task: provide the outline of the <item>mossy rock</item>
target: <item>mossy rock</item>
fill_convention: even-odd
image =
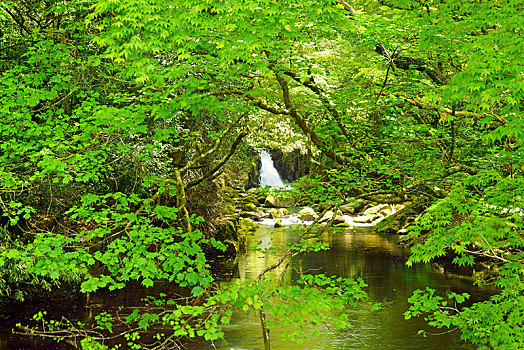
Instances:
[[[425,209],[426,205],[423,201],[422,203],[411,203],[402,209],[395,213],[383,219],[374,226],[375,231],[379,233],[395,234],[402,229],[415,220],[416,217]]]
[[[257,196],[256,199],[258,203],[258,204],[263,205],[265,203],[267,196],[263,194],[261,194]]]
[[[284,227],[284,225],[281,220],[277,220],[273,226],[275,228],[279,228]]]
[[[251,212],[257,212],[258,210],[257,206],[254,204],[250,202],[246,203],[245,202],[242,206],[242,210],[244,211]]]
[[[304,208],[300,210],[297,217],[301,220],[304,221],[313,221],[317,219],[319,217],[318,216],[314,210],[312,208],[308,207],[304,207]]]
[[[243,211],[238,215],[243,218],[249,218],[255,220],[260,220],[263,216],[263,214],[257,211]]]
[[[226,201],[231,201],[238,200],[239,196],[239,195],[236,189],[233,188],[228,186],[225,186],[219,190],[223,197]]]
[[[221,192],[230,196],[236,196],[238,195],[237,191],[233,188],[228,186],[224,186],[226,187],[221,188]]]
[[[222,241],[236,241],[238,238],[238,233],[237,228],[236,228],[234,223],[230,221],[226,221],[226,222],[222,224],[217,227],[217,234],[216,239]]]
[[[223,215],[231,215],[235,214],[236,210],[235,209],[232,205],[228,203],[223,207],[222,212]]]
[[[326,202],[322,202],[318,204],[317,209],[318,212],[321,213],[328,209],[332,206],[330,203]]]
[[[273,208],[268,211],[268,213],[271,218],[281,218],[285,215],[287,215],[289,214],[289,210],[285,208]]]
[[[240,217],[239,220],[239,233],[244,235],[255,232],[257,230],[258,226],[251,218],[246,218]]]
[[[247,196],[242,199],[243,204],[244,203],[251,203],[256,206],[258,206],[260,204],[257,198],[251,197],[252,196]]]
[[[335,218],[332,219],[332,225],[334,226],[339,225],[347,223],[346,222],[345,218],[341,215],[335,215]]]
[[[283,196],[282,196],[271,195],[267,196],[264,203],[264,207],[273,208],[285,208],[294,205],[295,201],[293,197]]]

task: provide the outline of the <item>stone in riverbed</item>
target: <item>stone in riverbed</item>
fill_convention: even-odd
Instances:
[[[268,211],[269,216],[272,218],[281,218],[285,215],[288,215],[289,213],[287,209],[283,208],[273,208]]]
[[[250,202],[246,203],[245,202],[242,206],[242,210],[244,211],[248,211],[257,212],[258,210],[257,206],[254,204]]]
[[[370,215],[366,215],[355,217],[351,220],[356,223],[371,223],[380,217],[381,216],[372,214]]]
[[[364,207],[366,204],[368,202],[362,199],[359,199],[354,202],[348,203],[340,206],[340,210],[345,214],[352,214],[361,211]]]
[[[340,215],[336,215],[334,219],[333,217],[332,224],[332,225],[336,226],[337,225],[345,223],[346,221],[344,217]]]
[[[277,196],[273,195],[268,195],[270,196],[267,196],[264,203],[264,207],[273,208],[285,208],[293,205],[294,203],[294,198],[292,197]]]
[[[243,201],[241,202],[246,203],[251,203],[255,205],[256,206],[260,205],[259,204],[259,202],[256,198],[249,196],[247,196],[241,200]]]
[[[257,220],[261,219],[263,215],[260,212],[256,211],[243,211],[238,215],[243,218],[247,218],[255,220]]]
[[[318,216],[314,210],[312,208],[308,207],[305,207],[299,211],[298,215],[298,219],[302,220],[303,221],[313,221],[317,219],[319,217]]]
[[[258,227],[258,225],[252,220],[253,219],[240,217],[239,220],[239,233],[244,234],[244,235],[251,232],[255,232]]]
[[[338,209],[336,214],[332,211],[327,211],[324,216],[320,219],[320,223],[322,223],[329,222],[333,217],[334,214],[336,217],[342,217],[342,212],[339,210]],[[341,222],[341,219],[339,218],[338,221]],[[337,220],[336,218],[333,220]]]
[[[363,212],[363,216],[379,214],[381,214],[384,216],[392,215],[390,214],[393,212],[393,208],[388,204],[379,204],[381,205],[374,206],[367,209]]]
[[[274,224],[273,227],[277,228],[284,227],[284,225],[281,220],[277,220]]]
[[[317,209],[319,213],[321,213],[325,211],[325,210],[330,208],[331,206],[331,204],[327,202],[322,202],[318,204]]]

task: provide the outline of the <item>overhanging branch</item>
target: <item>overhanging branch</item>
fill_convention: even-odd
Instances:
[[[301,85],[307,88],[317,95],[322,104],[329,112],[335,121],[345,137],[349,142],[354,141],[350,134],[344,123],[343,123],[340,115],[334,104],[324,95],[323,89],[316,84],[312,75],[305,77],[300,77],[297,73],[290,71],[284,71],[283,73],[291,78]]]
[[[284,101],[286,107],[289,112],[289,114],[293,120],[301,129],[305,134],[309,136],[314,145],[324,154],[339,164],[360,168],[360,164],[358,164],[337,152],[332,148],[327,146],[307,124],[298,111],[296,111],[291,100],[288,83],[281,73],[282,72],[274,71],[276,79],[281,87]]]
[[[438,85],[447,85],[449,82],[448,78],[438,69],[434,67],[422,59],[411,57],[394,55],[390,55],[387,49],[381,44],[375,46],[375,51],[383,56],[390,61],[397,67],[404,70],[416,70],[423,73],[426,73],[430,79]]]
[[[407,102],[410,104],[426,110],[432,110],[446,113],[446,114],[465,117],[468,117],[476,119],[481,119],[489,117],[496,119],[499,123],[504,125],[508,122],[504,117],[496,115],[490,114],[486,114],[478,113],[467,111],[453,111],[452,109],[430,103],[425,103],[420,100],[416,98],[412,98],[402,93],[396,92],[390,94]]]
[[[228,161],[235,152],[237,147],[241,141],[247,134],[246,132],[241,132],[237,137],[230,148],[229,152],[210,170],[203,175],[196,179],[191,181],[186,185],[186,189],[193,187],[197,185],[208,178],[212,176],[218,171],[219,171],[224,164]]]

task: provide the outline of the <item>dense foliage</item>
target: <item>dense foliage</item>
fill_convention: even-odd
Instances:
[[[448,309],[442,298],[430,290],[414,294],[408,317],[426,313],[434,326],[458,326],[464,339],[489,348],[521,348],[523,276],[523,135],[524,75],[523,2],[516,0],[257,1],[192,1],[140,0],[44,1],[8,0],[0,3],[0,291],[4,300],[25,298],[65,283],[85,294],[102,288],[121,289],[134,280],[147,287],[164,280],[189,289],[192,297],[205,299],[204,305],[178,306],[164,316],[175,332],[166,339],[197,334],[213,340],[221,337],[218,325],[228,320],[208,311],[231,307],[271,312],[272,299],[278,292],[290,299],[280,318],[293,320],[294,301],[307,297],[319,308],[305,311],[310,315],[329,315],[328,311],[363,298],[362,283],[332,277],[302,276],[302,286],[272,286],[258,281],[216,292],[205,253],[225,249],[214,223],[223,203],[217,196],[222,172],[245,173],[241,168],[248,161],[253,147],[275,145],[287,150],[294,144],[303,150],[314,175],[297,185],[302,201],[327,201],[335,206],[362,198],[385,203],[423,203],[426,209],[407,230],[415,242],[410,262],[431,261],[446,255],[459,265],[487,266],[493,273],[477,283],[496,283],[501,292],[489,300],[468,307]],[[147,330],[149,323],[163,320],[161,315],[135,315],[125,320]],[[103,346],[88,334],[82,346]],[[100,315],[99,324],[110,330],[112,322]],[[190,316],[199,316],[197,325],[185,328]],[[347,295],[342,304],[328,295]],[[458,303],[464,297],[451,295]]]

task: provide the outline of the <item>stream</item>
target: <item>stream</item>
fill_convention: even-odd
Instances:
[[[429,335],[425,338],[417,334],[419,329],[426,329],[430,333],[435,331],[418,318],[404,320],[403,314],[409,307],[407,300],[415,289],[433,288],[440,292],[454,291],[458,293],[468,292],[471,296],[471,301],[481,300],[489,297],[494,291],[473,286],[471,281],[460,276],[447,274],[429,264],[416,264],[410,268],[405,265],[409,251],[396,243],[396,237],[384,237],[374,232],[372,227],[357,227],[359,228],[323,234],[323,241],[330,244],[331,250],[304,254],[302,257],[295,256],[285,277],[291,283],[297,279],[299,270],[305,273],[322,273],[352,278],[362,277],[368,285],[367,291],[372,302],[383,302],[383,310],[371,311],[367,305],[351,311],[351,318],[354,326],[348,334],[341,335],[322,327],[320,337],[313,337],[307,342],[300,344],[285,342],[281,339],[281,329],[271,329],[271,349],[283,350],[290,349],[359,349],[423,349],[474,349],[477,348],[461,341],[457,332],[451,332],[440,335]],[[258,315],[237,314],[230,325],[224,329],[228,344],[216,344],[219,349],[245,349],[256,350],[264,348]],[[229,277],[222,283],[236,283],[245,279],[253,279],[266,267],[278,260],[279,256],[249,251],[234,264],[224,268],[223,275]],[[286,229],[276,229],[262,225],[248,241],[248,245],[260,244],[264,248],[284,244],[289,236]],[[190,349],[212,349],[212,347],[199,344]]]
[[[352,278],[362,277],[368,285],[367,292],[372,302],[381,302],[384,306],[382,310],[371,312],[368,305],[350,311],[353,327],[348,334],[338,334],[326,328],[319,327],[321,335],[301,344],[284,342],[281,338],[281,329],[271,329],[271,349],[281,350],[292,349],[398,349],[474,349],[474,347],[461,342],[457,333],[452,332],[441,335],[430,335],[426,338],[416,334],[419,329],[426,329],[431,332],[421,319],[404,320],[403,314],[408,308],[407,299],[415,289],[431,287],[440,291],[469,292],[473,301],[487,298],[493,291],[477,288],[467,279],[445,273],[428,264],[418,264],[408,268],[405,263],[409,252],[395,243],[395,237],[386,238],[375,233],[371,226],[324,233],[322,239],[331,246],[330,250],[304,254],[294,257],[284,275],[285,283],[292,283],[298,278],[298,271],[305,273],[322,273]],[[110,312],[120,305],[130,306],[153,290],[136,287],[95,297],[87,309],[80,306],[52,304],[46,306],[56,313],[72,314],[81,319],[90,319],[92,310]],[[252,350],[264,349],[261,330],[258,315],[235,314],[230,325],[224,327],[227,344],[219,343],[215,344],[219,349]],[[222,284],[237,283],[245,279],[253,279],[266,267],[274,263],[280,256],[250,250],[233,261],[220,263],[217,272]],[[13,321],[19,322],[29,318],[34,309],[25,312],[20,310],[7,310],[11,315],[10,322],[0,320],[0,350],[41,349],[72,349],[71,345],[11,334]],[[289,227],[278,229],[261,224],[256,233],[248,238],[248,246],[258,245],[262,248],[270,248],[285,244],[289,238]],[[210,343],[195,342],[187,344],[188,350],[213,349]]]

